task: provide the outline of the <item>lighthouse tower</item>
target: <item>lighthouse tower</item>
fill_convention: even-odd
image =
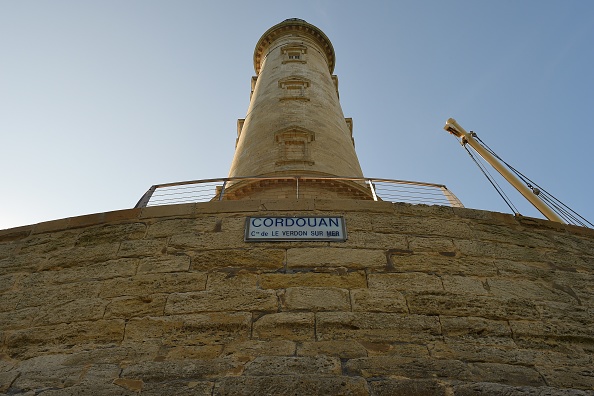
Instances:
[[[352,134],[352,119],[344,117],[339,100],[337,76],[333,75],[335,56],[331,42],[320,29],[300,19],[288,19],[267,30],[257,42],[254,53],[254,67],[256,75],[252,79],[251,99],[246,118],[238,120],[238,134],[235,153],[228,177],[270,177],[297,176],[308,177],[301,182],[301,196],[307,191],[316,196],[333,194],[342,198],[371,199],[371,195],[365,185],[360,182],[329,182],[328,177],[362,178],[363,174],[356,154]],[[260,179],[232,184],[226,195],[227,199],[259,198],[263,191],[253,184],[265,187]],[[274,187],[266,182],[266,193],[270,194],[271,188],[281,199],[293,195],[290,186],[292,182],[281,183],[276,178]]]

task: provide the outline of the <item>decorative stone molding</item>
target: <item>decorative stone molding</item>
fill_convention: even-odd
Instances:
[[[275,163],[276,165],[301,164],[313,165],[315,162],[311,159],[309,147],[309,143],[315,140],[315,134],[309,130],[299,127],[290,127],[279,131],[274,134],[275,142],[277,143],[278,153],[278,159]]]
[[[307,47],[301,43],[291,43],[284,46],[280,48],[283,58],[282,63],[307,63]]]
[[[311,84],[310,80],[304,78],[299,76],[291,76],[279,80],[279,87],[284,91],[280,99],[281,100],[301,100],[310,101],[309,96],[307,90]]]

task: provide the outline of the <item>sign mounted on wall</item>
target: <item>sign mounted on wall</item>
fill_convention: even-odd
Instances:
[[[265,216],[263,217],[249,217],[246,219],[245,234],[245,242],[252,242],[283,241],[324,241],[343,242],[347,239],[345,222],[343,216],[328,216],[288,217],[273,217]]]

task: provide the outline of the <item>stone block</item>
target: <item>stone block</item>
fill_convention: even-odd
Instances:
[[[164,255],[160,256],[143,258],[139,260],[137,274],[151,273],[185,272],[190,270],[190,257],[183,255]]]
[[[298,345],[297,350],[297,356],[331,356],[343,359],[349,359],[363,357],[367,356],[367,349],[357,341],[351,340],[346,340],[342,341],[331,341],[309,342],[303,342]]]
[[[295,341],[314,340],[315,334],[315,330],[314,326],[315,320],[314,314],[310,312],[300,312],[296,313],[290,312],[282,312],[264,315],[254,322],[253,329],[253,337],[260,339],[267,339],[271,340],[278,339],[283,339]]]
[[[200,380],[228,376],[232,376],[240,374],[243,370],[243,364],[237,360],[226,358],[220,358],[216,359],[201,359],[177,361],[142,362],[125,367],[122,371],[121,376],[125,378],[141,380],[145,383],[152,382],[162,382],[178,380]]]
[[[428,237],[412,236],[407,238],[409,244],[408,246],[411,251],[416,252],[430,252],[437,253],[444,252],[455,253],[455,248],[452,239],[448,238],[438,237]]]
[[[125,296],[146,296],[159,293],[188,292],[193,291],[204,290],[206,286],[206,281],[207,277],[206,273],[193,272],[189,273],[168,273],[146,274],[130,277],[113,279],[102,282],[100,292],[100,297],[107,298]]]
[[[465,239],[455,239],[454,244],[462,255],[473,257],[486,257],[519,261],[541,261],[547,258],[547,251],[543,248],[532,248],[530,249],[510,243],[489,242],[485,241]]]
[[[467,384],[456,384],[452,386],[454,396],[473,396],[477,395],[492,396],[498,396],[502,395],[511,396],[591,396],[591,391],[582,391],[575,389],[558,389],[550,387],[540,387],[514,386],[485,382],[475,382]]]
[[[594,367],[592,363],[582,366],[574,364],[568,365],[569,366],[560,367],[557,365],[537,366],[537,369],[544,379],[547,385],[552,387],[559,388],[582,389],[593,393],[594,385]]]
[[[343,243],[336,243],[342,247],[349,248],[382,249],[408,249],[408,243],[407,239],[404,235],[381,233],[366,231],[349,231],[347,228],[347,241]]]
[[[402,378],[400,379],[382,379],[370,382],[370,386],[374,395],[379,396],[450,396],[448,387],[442,382],[432,379],[408,379]]]
[[[99,244],[106,244],[115,243],[128,240],[136,240],[141,239],[145,236],[147,227],[144,223],[124,223],[122,224],[106,224],[101,226],[89,227],[81,231],[76,241],[76,246],[93,246]]]
[[[160,356],[154,359],[157,361],[164,360],[179,361],[189,359],[211,359],[219,357],[223,349],[222,345],[209,345],[192,345],[170,346],[160,348]],[[161,355],[166,351],[165,357]]]
[[[443,291],[443,285],[440,278],[435,275],[431,275],[418,272],[420,273],[395,273],[373,274],[368,274],[368,285],[369,289],[378,290],[405,291],[409,293],[413,291]]]
[[[546,385],[539,373],[532,367],[528,367],[519,365],[515,365],[495,363],[471,363],[472,380],[490,382],[509,385],[520,386],[541,386]]]
[[[348,290],[335,288],[294,287],[286,289],[285,293],[279,294],[283,310],[331,311],[350,311],[351,309]]]
[[[123,318],[128,319],[133,317],[152,316],[159,316],[163,315],[167,296],[166,294],[152,294],[154,295],[140,296],[127,296],[114,298],[109,302],[105,308],[104,318]]]
[[[367,283],[366,277],[364,271],[358,271],[348,272],[343,272],[328,273],[312,272],[288,273],[267,273],[260,275],[260,287],[264,289],[281,289],[293,287],[330,287],[346,289],[359,288],[366,287]]]
[[[207,282],[207,290],[224,289],[255,289],[258,284],[258,274],[248,272],[244,270],[233,270],[231,271],[227,271],[209,272]]]
[[[234,342],[225,345],[224,349],[221,356],[233,356],[239,358],[253,358],[264,355],[269,356],[294,356],[296,348],[295,342],[282,339],[277,340],[266,341],[254,340],[249,340]]]
[[[118,252],[118,256],[123,257],[153,257],[166,253],[166,246],[167,242],[164,238],[162,239],[136,240],[128,241],[123,241]]]
[[[491,290],[490,286],[491,282],[491,279],[484,279],[465,276],[460,276],[452,275],[454,276],[445,275],[440,277],[446,292],[457,294],[482,295],[489,295]]]
[[[510,364],[518,364],[528,366],[534,365],[538,361],[544,358],[543,352],[529,350],[519,348],[512,342],[492,345],[480,339],[459,340],[459,339],[446,338],[446,342],[437,342],[430,345],[431,357],[438,359],[450,359],[459,360],[467,362],[480,362]]]
[[[112,260],[118,258],[116,254],[120,245],[119,243],[108,243],[91,246],[79,246],[68,249],[61,249],[48,255],[49,257],[47,261],[41,261],[38,270],[46,270],[67,268],[77,266],[82,266],[89,263],[97,263]]]
[[[340,395],[344,396],[351,395],[369,395],[366,381],[361,378],[356,378],[344,376],[295,375],[277,376],[255,376],[229,377],[223,378],[216,383],[213,393],[216,396],[232,395],[237,396],[260,395],[284,395],[288,394],[299,395],[321,395],[336,396]]]
[[[51,354],[77,351],[86,348],[91,348],[107,344],[119,344],[123,338],[124,332],[124,320],[100,320],[85,322],[61,323],[61,324],[39,327],[34,327],[8,332],[5,338],[6,351],[11,357],[23,359],[44,354]]]
[[[179,381],[170,381],[162,383],[152,382],[144,384],[141,392],[142,396],[161,396],[165,395],[188,396],[211,396],[213,391],[214,382],[204,381],[187,381],[181,380]]]
[[[525,299],[509,299],[497,298],[489,296],[482,296],[461,294],[445,293],[416,293],[406,296],[409,309],[412,314],[429,315],[438,315],[470,317],[482,317],[488,319],[498,320],[517,319],[537,319],[539,315],[538,309],[533,301]]]
[[[426,342],[433,340],[441,335],[440,327],[438,318],[434,316],[410,315],[405,315],[393,313],[326,312],[318,312],[316,316],[316,336],[318,341],[352,339],[370,342],[415,342],[419,341]]]
[[[594,327],[590,326],[576,326],[575,324],[557,320],[538,321],[518,320],[511,320],[510,324],[516,344],[522,347],[529,348],[542,348],[546,349],[558,346],[578,346],[589,352],[594,352]]]
[[[127,344],[141,343],[147,341],[155,340],[166,346],[201,345],[207,344],[214,345],[232,341],[244,340],[249,337],[251,329],[252,314],[243,312],[235,313],[213,313],[173,316],[133,318],[126,323],[125,340]]]
[[[192,203],[187,204],[165,205],[158,206],[154,206],[142,208],[140,215],[140,219],[156,218],[161,217],[184,216],[189,216],[194,214],[196,204]]]
[[[446,379],[462,381],[468,380],[472,378],[472,373],[468,365],[460,361],[454,360],[440,360],[428,358],[417,358],[394,356],[376,356],[363,358],[352,359],[347,362],[345,367],[346,371],[349,375],[362,376],[366,378],[389,377],[402,377],[412,379],[425,379],[429,378],[436,379]]]
[[[44,306],[40,307],[39,311],[33,322],[33,326],[41,326],[53,324],[78,322],[96,320],[103,318],[107,301],[99,298],[81,298],[68,301],[61,302],[55,305]]]
[[[556,289],[550,284],[546,284],[540,281],[521,280],[517,279],[510,280],[504,279],[495,279],[491,278],[487,280],[489,289],[491,295],[504,298],[524,298],[536,301],[546,300],[564,303],[570,303],[575,302],[575,298],[558,288]]]
[[[217,227],[217,217],[213,216],[201,216],[203,217],[191,218],[182,218],[162,219],[158,219],[149,225],[147,233],[147,238],[161,238],[168,237],[179,234],[186,234],[189,232],[197,233],[208,232],[214,232]]]
[[[137,259],[124,258],[93,264],[68,268],[44,271],[33,273],[22,279],[20,286],[24,288],[43,288],[45,285],[71,283],[78,283],[99,281],[114,278],[131,276],[136,273],[138,263]]]
[[[288,249],[287,254],[287,264],[288,268],[306,268],[343,267],[351,269],[382,268],[386,267],[386,258],[385,253],[381,250],[321,247],[317,248],[298,248]]]
[[[275,292],[271,290],[245,289],[218,289],[199,292],[177,293],[172,293],[169,297],[165,309],[166,314],[173,315],[200,312],[229,311],[251,311],[274,312],[278,311],[278,300]]]
[[[338,358],[326,356],[303,356],[299,357],[279,356],[260,356],[248,363],[245,368],[244,375],[251,376],[297,375],[337,375],[341,373],[341,363]]]
[[[404,357],[430,357],[429,350],[426,345],[422,344],[396,342],[392,343],[388,341],[386,342],[376,342],[360,341],[362,345],[366,348],[368,356],[373,356],[394,355]]]
[[[284,268],[285,254],[285,249],[274,249],[248,248],[250,249],[211,250],[199,251],[192,253],[191,268],[194,270],[207,270],[223,268],[237,268],[254,269],[274,271]]]
[[[97,297],[102,286],[100,282],[81,282],[77,283],[69,283],[54,285],[38,285],[37,292],[33,293],[28,292],[34,287],[28,285],[27,287],[20,291],[20,300],[18,304],[18,308],[42,306],[46,309],[50,307],[56,307],[69,302],[82,299],[92,299]]]
[[[373,218],[373,230],[376,232],[394,234],[417,236],[439,236],[451,238],[463,238],[472,239],[472,232],[466,221],[461,221],[454,218],[445,221],[439,218],[395,215],[396,216],[385,216],[381,217],[377,216]]]
[[[350,291],[351,297],[352,310],[358,312],[385,312],[408,313],[408,309],[406,301],[401,292],[389,290],[386,291],[378,289],[356,289]]]
[[[512,332],[507,320],[493,320],[477,317],[455,317],[441,316],[440,321],[443,334],[447,339],[454,339],[459,342],[463,342],[476,343],[488,345],[504,345],[513,347]]]
[[[474,257],[470,258],[466,257],[456,257],[449,255],[429,253],[415,253],[411,251],[408,253],[389,252],[390,272],[421,272],[429,274],[444,274],[474,276],[484,277],[497,275],[497,269],[493,263],[494,259],[485,259]]]

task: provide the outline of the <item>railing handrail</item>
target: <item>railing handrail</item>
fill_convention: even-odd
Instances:
[[[445,185],[433,183],[380,178],[369,178],[336,176],[307,176],[276,175],[272,176],[244,176],[193,180],[176,182],[155,184],[143,195],[134,208],[146,207],[155,191],[160,188],[165,188],[178,186],[222,182],[223,184],[219,196],[219,201],[223,198],[225,187],[229,182],[238,181],[292,180],[296,182],[310,180],[329,180],[359,182],[366,184],[376,202],[378,199],[373,183],[386,183],[402,185],[410,185],[435,188],[440,190],[451,206],[464,207],[460,201]]]

